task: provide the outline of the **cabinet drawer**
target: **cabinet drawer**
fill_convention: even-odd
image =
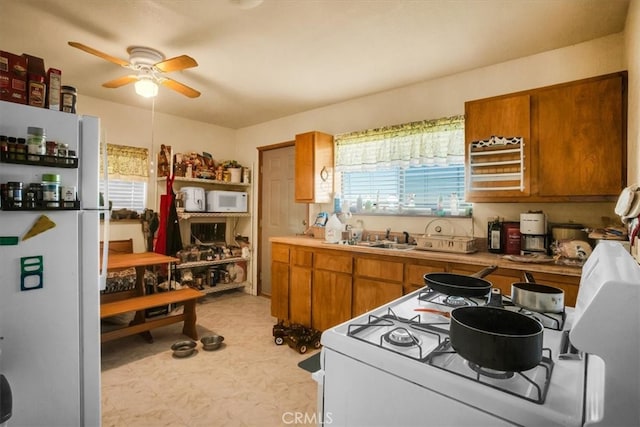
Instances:
[[[272,255],[272,261],[287,263],[289,263],[289,257],[290,247],[287,245],[276,243],[272,243],[271,249]]]
[[[357,276],[379,279],[402,283],[403,279],[403,263],[376,258],[365,258],[357,257],[355,264],[355,272]]]
[[[315,262],[315,268],[325,270],[351,274],[353,270],[353,257],[349,255],[345,255],[332,253],[324,253],[316,253]]]
[[[446,263],[442,262],[432,261],[427,263],[421,264],[407,264],[405,267],[405,283],[407,284],[423,286],[425,285],[423,276],[427,273],[438,272],[446,272]]]
[[[309,249],[305,249],[296,247],[291,248],[291,264],[296,266],[307,267],[312,267],[313,261],[313,251]]]

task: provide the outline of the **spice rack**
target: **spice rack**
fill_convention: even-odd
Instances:
[[[2,210],[5,211],[59,211],[80,210],[80,201],[75,201],[59,201],[60,206],[56,207],[52,207],[44,206],[37,204],[33,207],[29,207],[25,206],[19,207],[5,206],[3,203]],[[23,201],[21,202],[24,204],[27,202]]]
[[[476,191],[515,190],[524,191],[524,143],[522,137],[514,137],[508,138],[493,136],[487,140],[474,141],[469,145],[470,175],[469,190]]]
[[[35,154],[20,152],[16,152],[15,147],[10,147],[15,144],[9,144],[7,151],[0,151],[0,161],[4,163],[21,164],[25,165],[40,166],[63,168],[78,168],[78,157],[63,157],[59,156]]]

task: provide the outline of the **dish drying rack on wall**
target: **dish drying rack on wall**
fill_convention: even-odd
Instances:
[[[465,235],[457,235],[453,223],[447,219],[435,219],[429,222],[426,226],[423,235],[416,237],[417,250],[446,252],[463,253],[472,253],[477,251],[476,242],[473,230],[473,218],[471,218],[471,236]],[[444,223],[449,227],[450,234],[446,234],[445,230],[440,223]]]
[[[469,190],[476,191],[516,190],[524,191],[524,143],[522,137],[512,137],[508,138],[493,136],[487,140],[474,141],[469,146],[470,179]]]

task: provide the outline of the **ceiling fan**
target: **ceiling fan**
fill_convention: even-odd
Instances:
[[[132,46],[127,49],[129,56],[129,61],[122,60],[77,42],[68,41],[69,45],[126,68],[132,69],[135,73],[112,80],[101,85],[107,88],[117,88],[135,82],[136,93],[146,97],[153,97],[157,95],[159,84],[169,88],[191,98],[196,98],[200,96],[200,92],[175,80],[165,77],[164,73],[172,72],[194,67],[198,65],[194,59],[187,55],[183,55],[168,59],[165,59],[164,55],[155,49],[139,46]]]

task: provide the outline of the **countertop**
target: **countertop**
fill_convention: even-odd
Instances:
[[[414,249],[410,250],[403,250],[365,247],[361,246],[335,244],[327,243],[323,240],[305,236],[270,237],[270,242],[309,247],[313,248],[334,250],[362,254],[372,254],[380,256],[389,256],[406,259],[429,260],[477,265],[481,268],[494,264],[500,268],[529,271],[533,273],[537,272],[581,277],[582,268],[577,266],[559,265],[552,262],[544,263],[515,262],[504,258],[505,255],[479,251],[470,254],[428,251]]]

